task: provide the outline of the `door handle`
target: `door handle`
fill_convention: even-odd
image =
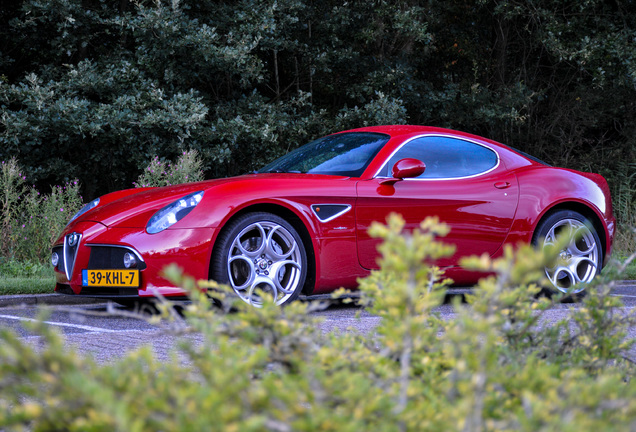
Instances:
[[[506,181],[502,181],[501,182],[497,182],[493,185],[497,188],[500,189],[505,189],[511,186],[511,183]]]

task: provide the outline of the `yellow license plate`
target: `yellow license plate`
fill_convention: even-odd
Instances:
[[[82,270],[82,285],[85,286],[108,287],[139,287],[139,270]]]

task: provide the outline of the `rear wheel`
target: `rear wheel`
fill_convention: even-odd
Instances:
[[[301,238],[293,226],[279,216],[270,213],[258,212],[241,216],[230,223],[219,236],[213,259],[213,274],[218,283],[227,283],[243,301],[256,306],[262,305],[263,299],[259,292],[268,292],[273,296],[275,303],[280,305],[288,303],[297,298],[303,288],[307,271],[307,257]]]
[[[586,287],[601,270],[603,257],[600,239],[591,222],[578,212],[567,210],[557,210],[542,221],[535,232],[533,239],[533,244],[550,251],[558,246],[560,239],[564,236],[566,244],[562,247],[555,259],[545,269],[546,276],[550,281],[552,288],[565,293],[574,294],[582,293]]]

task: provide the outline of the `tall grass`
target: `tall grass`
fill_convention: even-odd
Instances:
[[[82,207],[82,198],[79,192],[80,185],[76,179],[61,186],[53,186],[49,194],[40,193],[35,187],[26,186],[26,177],[22,173],[17,160],[13,158],[2,162],[0,170],[0,223],[2,230],[0,249],[0,274],[7,277],[11,263],[20,263],[14,267],[23,269],[22,274],[13,276],[30,276],[27,269],[48,261],[52,243],[61,232],[73,214]]]
[[[70,219],[83,205],[79,182],[75,180],[51,188],[51,193],[42,193],[35,188],[27,186],[27,178],[23,174],[16,158],[0,163],[0,276],[8,277],[10,272],[15,277],[31,277],[30,269],[48,262],[50,255],[50,248]],[[197,151],[186,151],[174,162],[164,162],[155,156],[139,177],[136,187],[144,187],[161,186],[203,180],[202,161]],[[11,269],[22,269],[17,275]]]
[[[616,253],[621,256],[626,256],[636,251],[636,235],[634,231],[636,228],[636,163],[632,162],[620,165],[620,170],[615,172],[610,183],[613,185],[612,190],[613,205],[617,221],[617,231],[614,246]]]

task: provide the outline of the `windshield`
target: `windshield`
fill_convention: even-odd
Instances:
[[[311,142],[295,150],[267,165],[257,172],[262,173],[304,173],[338,175],[353,177],[360,177],[373,158],[389,139],[388,135],[376,133],[362,132],[350,132],[330,135]]]

